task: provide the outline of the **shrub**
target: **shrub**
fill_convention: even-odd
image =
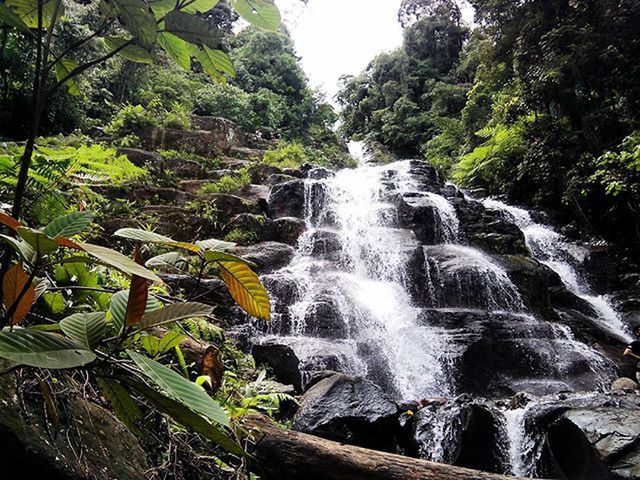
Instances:
[[[163,127],[168,129],[183,130],[188,129],[191,125],[190,111],[184,106],[178,103],[174,103],[169,111],[163,114],[161,112],[161,123]]]
[[[159,125],[158,121],[155,116],[141,105],[124,105],[115,115],[105,129],[106,133],[119,137],[124,137],[131,134],[134,134],[145,128],[156,127]]]
[[[225,241],[236,243],[243,246],[249,245],[253,244],[257,242],[259,238],[256,232],[249,231],[242,228],[235,228],[226,234],[224,238]]]
[[[309,162],[310,160],[307,150],[300,142],[280,142],[277,147],[266,151],[263,158],[263,163],[280,168],[298,168],[303,164]]]
[[[226,118],[236,123],[244,130],[253,132],[255,130],[251,110],[249,94],[232,85],[224,84],[214,84],[205,86],[196,92],[195,103],[195,114],[215,116]]]

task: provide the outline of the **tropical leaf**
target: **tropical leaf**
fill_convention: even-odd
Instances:
[[[145,48],[151,48],[156,41],[157,33],[157,24],[154,16],[146,4],[143,0],[113,0],[113,3],[125,27],[133,36],[136,40],[136,43]]]
[[[30,261],[34,257],[35,253],[31,246],[21,239],[17,239],[0,233],[0,238],[6,242],[19,254],[25,259]]]
[[[12,7],[21,20],[30,28],[38,28],[38,0],[5,0],[5,3],[8,7]],[[43,0],[42,5],[42,25],[44,29],[49,27],[56,8],[57,0]],[[58,10],[57,18],[61,18],[64,14],[64,5],[61,1]]]
[[[211,250],[224,251],[228,250],[237,246],[237,244],[232,242],[228,242],[220,240],[214,239],[206,239],[208,240],[197,241],[195,244],[203,250]]]
[[[214,50],[203,44],[202,48],[192,47],[192,52],[202,66],[205,72],[216,80],[220,79],[221,74],[227,75],[229,77],[233,78],[235,75],[235,71],[232,60],[230,58],[226,53],[221,50]]]
[[[255,266],[254,263],[237,256],[224,252],[208,250],[202,253],[202,254],[207,261],[212,262],[226,261],[243,263],[251,266]]]
[[[205,392],[200,386],[196,385],[176,372],[165,366],[155,361],[128,349],[127,353],[145,375],[171,397],[211,421],[229,427],[229,420],[227,414],[218,403]]]
[[[222,279],[225,283],[232,297],[241,308],[250,315],[265,320],[270,320],[270,302],[266,290],[255,273],[244,263],[223,261],[219,263],[219,273]]]
[[[253,25],[269,30],[276,31],[281,23],[281,16],[279,11],[273,0],[230,0],[231,4],[241,17]]]
[[[127,427],[130,431],[139,436],[143,435],[137,424],[143,420],[143,413],[138,405],[127,390],[116,380],[102,377],[98,377],[97,381],[105,398],[110,404],[115,414]]]
[[[35,288],[32,281],[30,284],[30,277],[24,270],[21,263],[17,263],[7,270],[2,280],[4,310],[8,316],[11,312],[10,325],[18,325],[30,311],[36,299]]]
[[[186,335],[176,331],[168,330],[162,337],[159,342],[158,347],[159,353],[162,354],[166,353],[170,350],[178,346],[187,338]]]
[[[120,50],[117,54],[128,60],[138,63],[149,64],[153,64],[153,59],[149,51],[141,46],[134,44],[130,44]],[[110,50],[115,50],[122,47],[126,43],[130,41],[120,37],[105,37],[104,42]]]
[[[64,297],[61,292],[46,292],[42,294],[42,298],[47,307],[52,314],[57,315],[65,311],[67,305]],[[37,290],[36,293],[37,296]]]
[[[115,232],[114,235],[143,242],[163,244],[163,245],[172,246],[188,250],[196,253],[200,251],[200,249],[197,245],[190,243],[176,241],[166,236],[158,234],[157,233],[139,229],[131,228],[123,228]]]
[[[68,58],[64,58],[59,60],[55,64],[55,70],[56,80],[60,81],[68,76],[78,65],[74,60]],[[80,91],[77,83],[74,78],[68,78],[65,82],[66,87],[67,85],[67,90],[70,95],[76,96],[80,95]]]
[[[219,0],[191,0],[190,2],[188,1],[186,5],[179,10],[188,13],[205,13],[209,11],[215,7],[219,2]]]
[[[220,49],[222,46],[222,38],[219,29],[211,23],[194,15],[175,10],[168,13],[165,18],[165,30],[193,45],[206,45],[213,49]]]
[[[87,243],[77,242],[77,246],[91,255],[97,258],[104,263],[121,271],[131,275],[136,275],[149,280],[162,283],[162,280],[155,274],[124,255],[114,250],[104,247]]]
[[[139,325],[139,329],[146,329],[151,327],[169,323],[189,318],[198,317],[203,317],[211,314],[213,310],[211,306],[195,302],[180,302],[171,304],[159,309],[145,313]]]
[[[57,218],[48,224],[43,230],[46,235],[52,238],[59,237],[70,237],[83,232],[91,223],[96,215],[92,212],[88,211],[75,211]]]
[[[88,349],[93,349],[97,346],[99,342],[103,340],[106,334],[106,318],[104,312],[94,312],[90,313],[77,313],[67,317],[59,322],[60,328],[66,336]]]
[[[41,231],[22,226],[19,226],[16,230],[20,237],[36,251],[41,255],[45,255],[58,249],[59,246],[56,240],[51,238]]]
[[[150,258],[146,263],[146,267],[151,267],[169,269],[184,271],[188,270],[189,263],[187,258],[177,252],[169,252]]]
[[[40,368],[57,369],[75,368],[90,363],[96,359],[96,355],[92,352],[83,348],[76,343],[60,335],[42,331],[27,329],[15,329],[11,331],[0,331],[0,357],[16,363]]]
[[[33,35],[29,28],[17,14],[11,8],[7,7],[4,3],[0,3],[0,22],[10,26],[16,28],[29,35]]]
[[[244,455],[245,453],[241,446],[232,438],[223,427],[211,423],[202,416],[187,407],[182,403],[151,388],[144,384],[133,379],[127,378],[126,381],[129,385],[141,394],[159,410],[184,426],[200,434],[225,449],[229,452],[238,455]]]
[[[129,326],[139,323],[145,312],[148,299],[148,285],[147,280],[136,275],[132,275],[127,304],[127,308],[125,321],[125,325]],[[134,261],[138,264],[144,266],[139,246],[136,246],[134,257]]]
[[[0,224],[2,224],[12,229],[12,230],[16,230],[21,224],[19,221],[12,217],[4,213],[0,212]]]
[[[181,68],[187,71],[190,71],[191,60],[190,51],[186,42],[180,38],[168,32],[160,32],[158,35],[158,43],[165,51],[176,63]]]
[[[127,310],[129,291],[127,290],[123,290],[112,295],[110,302],[109,312],[115,331],[120,332],[124,326]],[[163,307],[161,304],[154,296],[148,296],[145,312],[151,312]]]

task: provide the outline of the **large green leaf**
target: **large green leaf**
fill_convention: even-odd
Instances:
[[[246,455],[241,446],[231,437],[223,427],[211,423],[202,416],[185,406],[184,403],[177,401],[155,390],[144,384],[133,379],[127,378],[126,382],[133,388],[145,397],[159,410],[184,426],[202,435],[225,449],[229,452],[238,455]]]
[[[129,294],[129,290],[123,290],[112,295],[110,302],[110,307],[109,311],[115,331],[119,333],[122,329],[125,323],[127,308]],[[145,312],[152,312],[158,309],[162,308],[162,304],[153,296],[149,296],[147,299],[147,303]]]
[[[143,242],[163,244],[163,245],[172,246],[185,249],[194,252],[199,252],[200,248],[196,245],[191,243],[176,241],[166,236],[158,234],[154,232],[132,228],[123,228],[115,232],[114,235]]]
[[[27,34],[32,35],[32,33],[29,28],[24,22],[11,8],[7,7],[4,3],[0,3],[0,22],[1,22],[10,26],[18,29]]]
[[[212,262],[228,261],[244,263],[250,266],[255,266],[254,263],[237,256],[224,252],[208,250],[202,253],[202,254],[207,261]]]
[[[207,74],[211,76],[215,80],[219,80],[224,75],[233,78],[235,75],[235,71],[233,63],[228,55],[221,50],[214,50],[203,44],[202,48],[192,48],[192,53],[198,60]]]
[[[57,61],[55,65],[55,71],[56,79],[60,81],[68,76],[78,65],[73,59],[64,58]],[[80,91],[77,83],[74,78],[68,78],[65,82],[66,87],[67,85],[67,90],[70,95],[76,96],[80,95]]]
[[[167,32],[160,32],[158,35],[158,43],[165,51],[176,63],[180,67],[186,71],[190,71],[191,59],[190,52],[187,43],[180,38]]]
[[[127,353],[145,375],[157,385],[167,394],[175,400],[183,404],[195,412],[200,414],[209,420],[225,426],[229,426],[229,420],[227,414],[217,402],[207,394],[203,388],[193,383],[176,372],[165,366],[155,361],[128,349]]]
[[[95,354],[63,336],[42,331],[23,329],[15,329],[11,331],[0,331],[0,357],[17,363],[40,368],[58,369],[73,368],[90,363],[96,359]]]
[[[139,329],[145,329],[154,326],[194,317],[203,317],[211,314],[213,310],[211,306],[196,302],[180,302],[152,311],[145,313],[139,325]]]
[[[208,240],[197,241],[196,244],[198,246],[203,250],[211,250],[224,251],[228,250],[237,246],[237,243],[230,242],[214,239],[206,239]]]
[[[139,45],[145,48],[151,48],[156,41],[157,33],[157,27],[156,20],[146,3],[142,0],[113,0],[113,3],[124,25],[125,29],[131,33]]]
[[[88,349],[93,349],[106,336],[106,318],[104,312],[93,312],[91,313],[77,313],[63,319],[59,324],[62,331],[70,338]]]
[[[20,226],[16,230],[20,237],[36,251],[43,255],[50,253],[58,249],[59,245],[56,241],[45,234],[44,232],[26,227]]]
[[[193,45],[206,45],[213,49],[220,49],[222,46],[222,38],[219,29],[214,25],[208,21],[191,14],[180,12],[182,11],[170,11],[165,18],[165,30]]]
[[[13,8],[22,21],[30,28],[38,28],[38,0],[6,0],[5,4],[9,7]],[[43,28],[48,28],[49,26],[56,7],[57,0],[43,0],[42,7],[42,24]],[[61,1],[58,11],[57,18],[61,18],[64,13],[64,5]]]
[[[189,13],[205,13],[209,11],[215,7],[219,2],[219,0],[186,0],[186,5],[179,10]]]
[[[28,243],[21,239],[17,239],[0,233],[0,238],[6,242],[23,258],[29,261],[31,261],[36,253]]]
[[[97,377],[98,384],[101,388],[103,395],[109,402],[116,415],[135,435],[142,436],[142,433],[138,427],[137,424],[143,420],[143,414],[139,406],[133,399],[128,391],[120,383],[113,379],[109,378]]]
[[[131,259],[114,250],[101,246],[85,243],[77,242],[78,246],[87,253],[97,258],[108,265],[131,275],[137,275],[152,281],[162,283],[162,280],[155,274],[137,263]]]
[[[54,238],[59,236],[70,237],[83,232],[91,223],[96,215],[92,212],[88,211],[77,211],[58,217],[48,224],[43,230],[44,233],[50,237]]]
[[[152,267],[161,269],[179,271],[181,272],[188,271],[189,264],[187,258],[177,252],[168,252],[163,254],[158,255],[147,260],[146,265],[148,267]]]
[[[134,44],[130,44],[120,50],[117,54],[128,60],[138,63],[149,64],[153,64],[153,59],[149,51],[139,45]],[[104,42],[110,50],[116,50],[129,41],[129,40],[119,37],[105,37]]]
[[[233,7],[244,19],[256,26],[269,30],[276,31],[281,23],[281,16],[279,11],[273,0],[230,0]]]

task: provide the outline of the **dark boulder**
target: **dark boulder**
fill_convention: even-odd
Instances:
[[[304,180],[294,180],[288,182],[277,184],[272,187],[268,200],[269,208],[273,218],[290,217],[297,217],[301,218],[304,216],[305,194]]]
[[[248,168],[248,172],[250,176],[252,183],[257,184],[262,184],[266,183],[268,178],[273,175],[277,175],[281,174],[281,169],[275,166],[270,165],[263,163],[254,163]]]
[[[605,479],[610,478],[635,479],[640,478],[640,410],[623,409],[616,407],[602,407],[570,410],[562,415],[549,429],[548,444],[558,469],[565,477],[578,480]]]
[[[368,447],[388,448],[393,436],[393,431],[398,413],[398,407],[392,399],[373,383],[363,379],[342,374],[337,374],[320,381],[307,390],[300,400],[300,407],[294,418],[293,429],[331,439]]]
[[[337,260],[339,257],[342,250],[342,242],[339,234],[333,231],[320,229],[315,231],[311,235],[310,242],[312,246],[310,252],[312,256],[329,260]]]
[[[253,242],[258,242],[273,241],[278,239],[278,229],[273,220],[262,215],[246,213],[242,213],[234,216],[225,226],[223,230],[227,233],[236,230],[240,230],[246,233]]]
[[[207,177],[207,172],[205,167],[196,161],[177,158],[164,158],[164,164],[165,170],[168,170],[174,173],[178,178],[195,179],[202,179]]]
[[[239,214],[246,213],[258,214],[261,213],[261,209],[258,203],[248,201],[238,196],[234,195],[218,193],[219,194],[212,194],[202,195],[198,197],[198,202],[206,202],[214,205],[218,216],[218,220],[225,221]]]
[[[269,367],[274,376],[277,381],[287,385],[293,385],[296,391],[300,392],[302,388],[302,382],[299,367],[300,362],[292,348],[286,345],[277,343],[276,341],[270,341],[253,345],[252,349],[252,353],[257,365],[263,364]]]
[[[269,272],[286,266],[292,260],[295,250],[289,245],[272,241],[268,241],[245,247],[236,247],[233,252],[235,254],[254,263],[256,266],[254,270],[260,274]]]
[[[315,298],[305,312],[304,318],[305,324],[305,334],[312,336],[326,338],[345,338],[349,332],[338,304],[332,296],[322,295]]]
[[[303,234],[306,229],[306,222],[302,219],[295,217],[283,217],[275,220],[275,224],[278,232],[278,240],[289,245],[296,246],[299,238]]]

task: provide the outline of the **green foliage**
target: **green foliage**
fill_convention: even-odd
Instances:
[[[258,236],[256,232],[247,230],[242,228],[234,228],[225,235],[224,238],[225,241],[233,242],[243,246],[255,244],[259,240]]]
[[[271,149],[266,151],[262,161],[266,164],[281,168],[290,168],[294,169],[298,168],[305,163],[309,162],[310,158],[306,150],[302,144],[298,142],[283,142],[285,143],[280,143],[276,149]]]
[[[125,105],[119,110],[109,124],[105,128],[106,133],[119,137],[124,137],[130,134],[136,134],[147,128],[159,127],[159,123],[155,116],[149,112],[141,105]]]
[[[231,194],[236,193],[251,184],[251,178],[246,167],[245,167],[232,174],[225,175],[218,180],[206,184],[200,189],[199,194],[204,195],[204,194],[219,193]]]

